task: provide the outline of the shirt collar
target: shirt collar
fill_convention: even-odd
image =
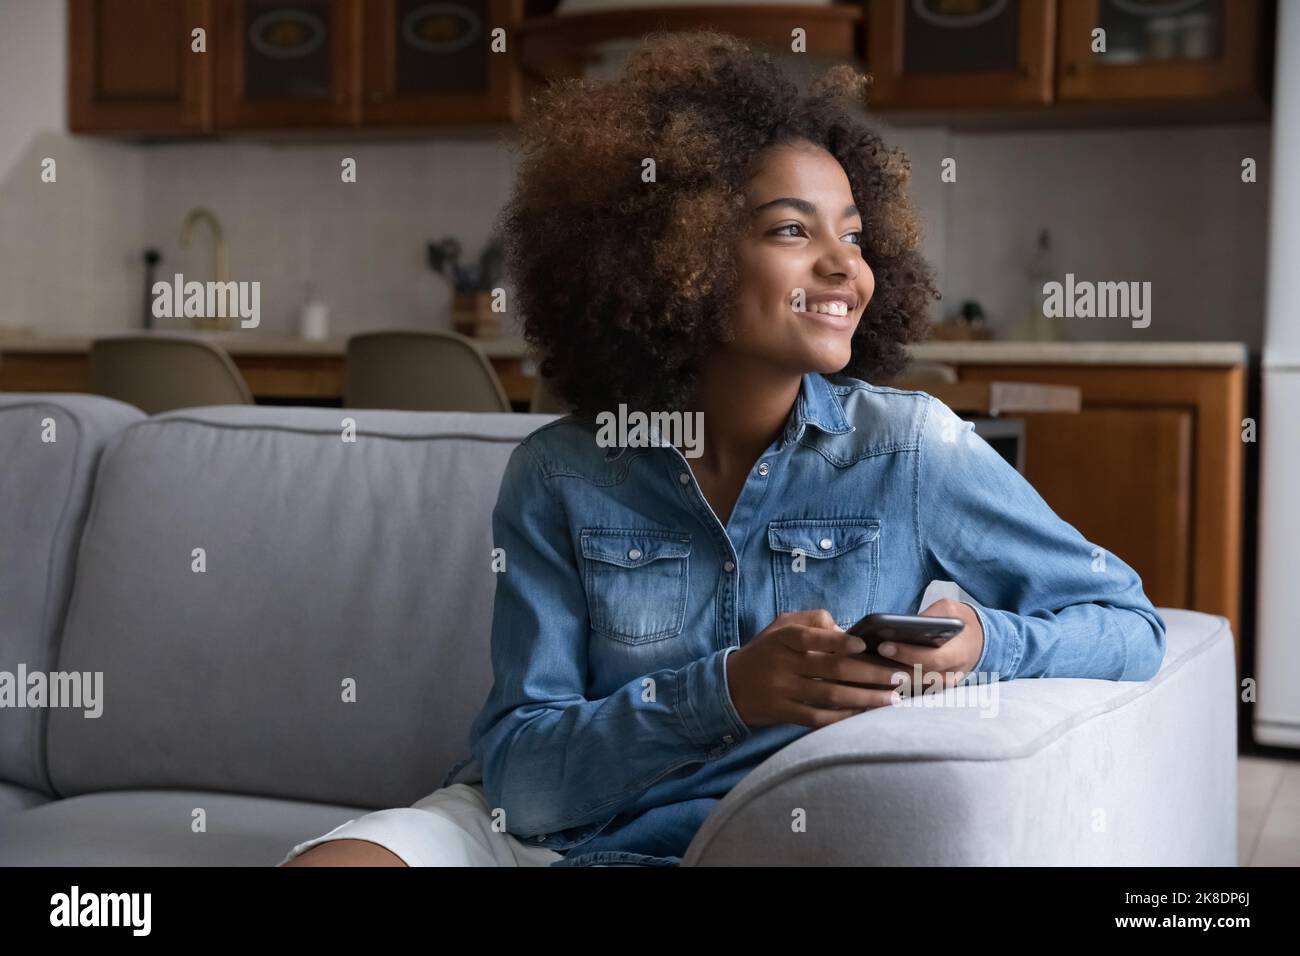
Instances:
[[[828,380],[819,373],[807,373],[802,376],[801,385],[793,411],[783,432],[779,447],[783,448],[802,439],[807,426],[811,425],[828,434],[835,435],[847,434],[856,430],[846,419],[841,401]],[[617,460],[627,450],[624,446],[607,449],[604,457],[607,462]],[[649,430],[653,443],[660,444],[657,429],[652,418]]]
[[[855,431],[855,427],[847,421],[839,397],[829,381],[819,373],[805,373],[803,377],[793,413],[790,417],[782,437],[781,446],[801,440],[809,424],[828,434],[840,435]]]

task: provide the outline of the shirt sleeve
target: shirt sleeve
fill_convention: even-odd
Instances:
[[[1155,676],[1164,658],[1166,625],[1145,594],[1138,574],[1116,555],[1091,542],[1050,508],[1029,482],[964,421],[939,399],[929,396],[921,427],[915,521],[923,568],[936,580],[953,580],[979,604],[972,604],[984,629],[984,651],[965,683],[982,673],[1003,680],[1036,677],[1067,677],[1141,681]]]
[[[586,698],[589,619],[581,572],[563,505],[550,488],[526,443],[515,450],[508,464],[493,516],[493,547],[504,549],[505,569],[497,575],[491,643],[494,686],[471,731],[471,746],[482,767],[484,792],[491,804],[504,810],[506,830],[521,835],[548,834],[613,818],[652,785],[682,767],[711,760],[731,750],[751,733],[734,708],[727,683],[726,658],[735,647],[725,648],[676,669],[664,669],[639,677],[598,700]]]

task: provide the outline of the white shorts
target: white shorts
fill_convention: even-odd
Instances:
[[[348,821],[323,835],[296,845],[278,866],[326,840],[359,839],[379,844],[398,856],[409,866],[546,866],[563,855],[544,847],[529,846],[507,832],[492,830],[493,818],[480,785],[458,783],[435,791],[409,807],[379,810]]]

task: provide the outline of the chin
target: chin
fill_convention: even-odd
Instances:
[[[832,374],[842,371],[849,363],[852,357],[852,351],[850,346],[846,345],[843,349],[821,349],[809,355],[809,360],[805,364],[808,371],[824,374]]]

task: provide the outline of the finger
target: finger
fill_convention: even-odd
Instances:
[[[791,700],[783,710],[781,718],[784,722],[814,728],[820,728],[864,712],[868,708],[835,710],[821,709],[797,702]]]
[[[878,663],[868,661],[859,656],[805,654],[798,663],[796,671],[800,676],[811,677],[862,684],[879,684],[886,687],[896,686],[907,681],[910,675],[899,666],[881,659]]]
[[[794,684],[790,699],[826,708],[867,708],[888,706],[894,702],[892,698],[894,691],[873,689],[807,678],[799,678]]]
[[[884,667],[897,669],[899,664],[895,661],[889,660],[878,655],[870,653],[862,653],[864,654],[855,655],[855,659],[862,660],[869,663]]]
[[[840,655],[860,653],[865,650],[865,642],[860,638],[842,631],[796,624],[790,624],[780,629],[777,633],[782,644],[794,651],[803,652],[819,652],[827,654]]]
[[[904,686],[869,683],[850,682],[841,685],[846,686],[885,691],[898,690],[902,696],[910,696],[908,688]],[[826,681],[829,683],[841,683],[834,681]]]
[[[952,617],[962,618],[961,608],[965,607],[964,603],[950,598],[945,598],[934,602],[919,614],[923,616]]]
[[[810,609],[796,612],[787,612],[778,616],[774,621],[779,623],[801,625],[832,630],[842,630],[836,623],[833,616],[825,609]]]
[[[931,670],[941,669],[947,658],[946,648],[942,647],[937,648],[906,644],[898,642],[882,642],[877,649],[877,655],[885,660],[910,665],[920,664],[923,669]]]

